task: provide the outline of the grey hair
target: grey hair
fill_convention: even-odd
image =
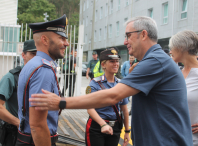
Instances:
[[[171,37],[169,41],[169,47],[172,51],[172,49],[177,49],[183,52],[187,51],[190,55],[197,55],[198,49],[198,35],[194,32],[190,30],[187,30],[179,32]]]
[[[157,24],[156,24],[155,20],[149,17],[143,16],[137,16],[139,17],[135,17],[128,20],[125,24],[126,25],[127,25],[131,22],[133,22],[133,26],[132,27],[137,30],[146,30],[148,33],[148,37],[152,40],[156,42],[157,42],[158,38]]]

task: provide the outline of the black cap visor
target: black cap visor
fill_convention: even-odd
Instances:
[[[37,51],[36,47],[35,49],[26,50],[24,51],[31,52]]]
[[[68,38],[64,32],[54,31],[53,32],[55,33],[66,38],[67,40]]]

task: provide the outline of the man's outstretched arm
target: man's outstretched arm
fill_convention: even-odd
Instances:
[[[76,97],[69,98],[65,98],[66,102],[66,109],[81,109],[98,108],[116,104],[117,103],[123,99],[129,96],[132,96],[140,92],[140,91],[136,89],[121,83],[118,83],[115,87],[108,89],[99,91],[85,95],[80,96]],[[55,94],[52,93],[45,90],[42,90],[44,94],[32,94],[32,97],[34,97],[29,99],[29,100],[31,103],[31,105],[36,106],[36,109],[41,110],[57,110],[59,109],[59,105],[61,98]]]

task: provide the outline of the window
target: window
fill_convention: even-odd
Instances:
[[[126,18],[125,17],[124,22],[127,22],[128,18]]]
[[[109,27],[109,38],[113,37],[112,36],[112,24],[110,24]]]
[[[126,0],[126,6],[130,5],[129,4],[129,0]]]
[[[20,36],[19,38],[20,32],[20,27],[18,25],[14,27],[12,26],[13,27],[7,26],[2,26],[1,24],[0,31],[0,40],[4,43],[0,43],[1,44],[0,48],[0,52],[17,52],[17,46],[18,46],[17,42],[19,42]]]
[[[120,21],[116,22],[116,35],[119,36],[119,22]]]
[[[113,12],[113,0],[111,0],[110,5],[110,9],[109,14],[112,14]]]
[[[97,40],[96,35],[97,31],[95,29],[94,36],[94,42],[98,41]]]
[[[181,15],[181,19],[187,18],[187,0],[182,0],[182,8]]]
[[[152,8],[148,10],[148,16],[152,18],[153,18],[153,8]]]
[[[89,6],[89,1],[87,0],[87,9]]]
[[[108,3],[106,3],[105,14],[105,18],[107,16],[108,12]]]
[[[95,23],[97,20],[97,14],[98,16],[97,12],[98,12],[96,9],[95,16]]]
[[[83,25],[85,25],[85,20],[83,18]]]
[[[164,3],[163,6],[163,24],[167,24],[168,22],[168,3]]]
[[[107,27],[105,25],[104,37],[104,41],[106,39],[107,31]]]
[[[99,41],[101,41],[102,31],[102,29],[100,27],[99,34]]]
[[[86,27],[88,24],[88,15],[86,18]]]
[[[103,7],[101,7],[100,10],[100,19],[102,19],[103,11]]]
[[[85,11],[85,0],[84,3],[83,11]]]
[[[118,2],[118,8],[116,9],[120,10],[120,0],[116,1]]]

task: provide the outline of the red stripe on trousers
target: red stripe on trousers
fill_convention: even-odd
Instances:
[[[92,119],[90,117],[87,123],[86,129],[87,143],[88,146],[91,146],[90,138],[90,134],[89,130],[92,122]]]

